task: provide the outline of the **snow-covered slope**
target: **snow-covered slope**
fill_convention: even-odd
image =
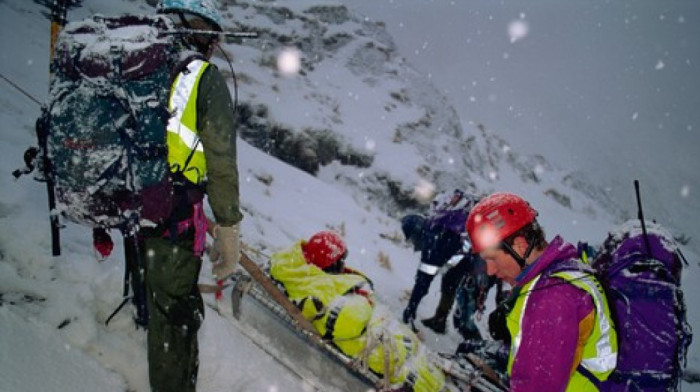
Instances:
[[[375,283],[379,300],[399,315],[412,285],[418,256],[402,243],[397,217],[408,211],[419,210],[430,189],[451,190],[456,187],[483,193],[496,189],[514,190],[530,199],[541,212],[544,226],[562,232],[566,238],[600,241],[613,221],[625,215],[603,189],[595,186],[595,173],[565,171],[541,156],[526,155],[487,124],[463,124],[463,115],[401,56],[382,23],[370,22],[334,1],[308,0],[291,2],[223,1],[230,28],[251,29],[262,32],[261,39],[226,43],[223,49],[232,56],[239,86],[240,121],[239,162],[243,211],[243,241],[267,254],[324,228],[334,228],[344,234],[350,248],[349,264],[366,272]],[[24,147],[34,143],[33,123],[40,109],[34,102],[0,80],[0,161],[8,171],[0,179],[0,339],[3,349],[0,360],[0,390],[33,391],[38,381],[58,390],[148,390],[144,332],[134,329],[129,313],[123,310],[106,328],[103,322],[121,301],[123,253],[119,247],[109,259],[99,264],[92,253],[89,229],[70,224],[62,231],[63,256],[51,258],[45,186],[26,178],[13,182],[8,172],[20,165]],[[232,327],[228,321],[209,309],[200,335],[201,357],[199,389],[203,391],[236,390],[246,391],[311,390]],[[48,21],[41,1],[7,0],[0,3],[0,73],[42,101],[47,94]],[[78,19],[94,13],[153,12],[153,7],[134,1],[82,0],[82,6],[70,10],[68,19]],[[276,67],[278,55],[291,47],[299,49],[302,66],[298,74],[285,75]],[[444,337],[426,333],[426,343],[437,350],[452,351],[459,340],[454,330]],[[689,303],[700,295],[697,285],[697,257],[689,252],[692,263],[684,282]],[[439,282],[435,283],[418,311],[419,318],[430,316],[437,301]],[[700,359],[697,344],[691,347],[690,364],[697,369]],[[690,306],[692,325],[700,326],[700,312]],[[225,73],[229,66],[218,56],[215,61]],[[201,281],[212,282],[206,263]],[[205,300],[214,307],[213,297]]]
[[[380,22],[370,22],[341,5],[328,2],[322,6],[290,6],[277,3],[240,3],[227,7],[239,28],[262,31],[261,38],[230,46],[240,80],[241,105],[251,106],[242,117],[241,136],[256,146],[319,176],[324,181],[343,185],[357,200],[367,200],[392,215],[422,206],[416,202],[415,191],[428,184],[438,190],[458,187],[472,191],[485,192],[497,187],[500,179],[511,172],[525,182],[546,183],[541,185],[547,195],[564,206],[591,218],[605,214],[621,219],[624,214],[602,188],[596,186],[581,173],[564,172],[540,156],[525,156],[513,148],[486,124],[464,124],[449,101],[431,83],[408,64]],[[274,58],[289,47],[297,47],[301,50],[302,70],[297,76],[287,77],[276,70]],[[333,158],[334,162],[319,168]],[[401,157],[401,164],[397,164],[396,157]],[[324,156],[327,145],[331,151]]]
[[[632,217],[636,214],[631,184],[634,178],[641,180],[647,216],[658,219],[674,230],[693,237],[700,229],[700,209],[695,208],[700,202],[700,177],[697,173],[700,157],[696,152],[700,139],[700,113],[696,108],[700,98],[700,78],[696,78],[700,61],[700,16],[700,5],[697,1],[647,2],[597,0],[569,3],[547,0],[532,2],[494,2],[489,0],[402,2],[390,0],[345,0],[347,6],[365,13],[370,20],[384,22],[403,55],[442,92],[449,98],[465,125],[470,122],[483,123],[517,147],[518,153],[539,154],[569,171],[584,172],[602,190]],[[700,252],[700,243],[696,239],[688,245]]]

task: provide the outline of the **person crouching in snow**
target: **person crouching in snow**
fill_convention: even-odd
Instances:
[[[345,266],[348,251],[345,242],[337,233],[330,231],[320,231],[306,240],[300,240],[288,249],[274,253],[271,257],[270,276],[284,286],[287,295],[301,310],[305,318],[310,320],[324,340],[329,341],[345,354],[357,360],[359,364],[383,378],[386,384],[393,390],[424,392],[439,391],[444,385],[445,377],[442,371],[428,361],[425,350],[416,336],[407,326],[394,319],[391,311],[375,304],[372,281],[360,272]],[[385,354],[389,359],[385,364]]]

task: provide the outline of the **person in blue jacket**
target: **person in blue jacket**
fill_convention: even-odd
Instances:
[[[407,215],[402,220],[402,230],[407,241],[413,244],[414,250],[421,253],[420,261],[416,274],[415,281],[409,301],[403,313],[403,323],[413,324],[417,309],[423,297],[428,293],[431,283],[439,271],[446,266],[449,268],[442,279],[440,300],[433,317],[422,320],[424,325],[438,333],[445,333],[447,318],[454,302],[457,291],[460,285],[474,269],[478,256],[470,253],[468,248],[464,251],[463,235],[465,222],[471,207],[477,202],[476,198],[466,195],[460,190],[456,190],[445,201],[434,206],[430,217],[414,214]],[[466,318],[463,312],[454,322]],[[468,332],[479,334],[474,325],[474,331]],[[458,330],[463,333],[462,328],[457,324]]]

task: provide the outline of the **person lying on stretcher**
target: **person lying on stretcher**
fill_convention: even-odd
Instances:
[[[301,310],[305,318],[309,320],[324,339],[330,342],[346,355],[356,360],[357,365],[367,368],[382,378],[391,390],[400,391],[427,392],[440,391],[445,383],[445,376],[442,371],[428,360],[426,351],[417,336],[404,324],[395,319],[389,310],[375,302],[372,281],[360,272],[345,266],[348,251],[344,241],[337,233],[330,231],[320,231],[306,240],[299,240],[288,249],[274,253],[271,257],[270,276],[284,286],[287,295]]]

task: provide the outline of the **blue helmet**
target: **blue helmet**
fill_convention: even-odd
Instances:
[[[181,12],[193,14],[198,16],[213,24],[216,29],[222,31],[223,20],[221,15],[215,6],[213,0],[160,0],[157,9],[158,13],[174,13]]]

